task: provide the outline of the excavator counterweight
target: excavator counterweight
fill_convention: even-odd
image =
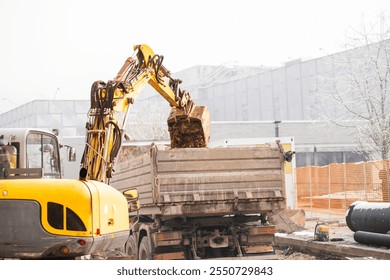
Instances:
[[[190,112],[186,113],[182,108],[174,107],[172,108],[169,116],[167,121],[168,125],[168,129],[170,134],[171,148],[202,148],[208,146],[210,131],[210,121],[208,108],[204,106],[193,106]]]

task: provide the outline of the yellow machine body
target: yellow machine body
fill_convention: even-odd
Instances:
[[[13,258],[48,258],[73,257],[105,251],[122,247],[126,241],[129,233],[129,226],[127,201],[123,195],[113,188],[96,181],[83,181],[60,179],[26,179],[14,180],[10,179],[0,181],[0,210],[2,214],[0,221],[0,257]]]

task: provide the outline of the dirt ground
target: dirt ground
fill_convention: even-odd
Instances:
[[[318,259],[314,256],[298,252],[288,252],[277,250],[276,252],[278,260],[315,260]]]

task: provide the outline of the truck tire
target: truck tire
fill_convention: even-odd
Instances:
[[[134,235],[130,235],[126,244],[126,246],[125,253],[129,256],[133,256],[136,261],[138,258],[138,251],[136,239]]]
[[[150,245],[148,241],[148,237],[146,236],[144,236],[141,241],[139,248],[139,252],[138,257],[139,260],[151,260],[152,258],[151,252]]]

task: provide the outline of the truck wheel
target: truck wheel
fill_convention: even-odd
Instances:
[[[139,249],[138,259],[141,260],[151,260],[152,258],[150,246],[148,241],[148,237],[146,236],[142,238]]]
[[[138,258],[138,251],[136,239],[134,235],[130,235],[128,239],[126,245],[125,253],[130,256],[133,256],[136,261]]]

